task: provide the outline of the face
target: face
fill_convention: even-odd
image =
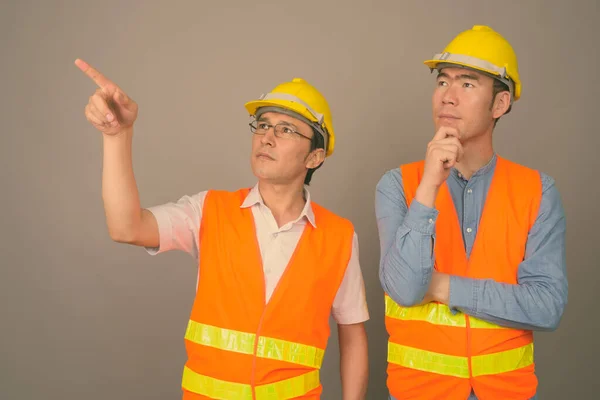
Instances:
[[[493,78],[470,69],[460,68],[443,68],[439,73],[432,99],[433,118],[436,131],[444,126],[452,127],[458,130],[461,136],[461,142],[492,132],[494,124],[494,119],[500,117],[509,106],[504,104],[509,97],[507,93],[497,95],[492,105]]]
[[[267,124],[271,126],[264,135],[253,134],[252,141],[251,166],[254,174],[259,180],[277,184],[287,184],[299,181],[303,182],[308,168],[316,168],[324,159],[324,149],[318,149],[311,152],[311,141],[307,138],[312,138],[314,133],[311,127],[303,121],[284,114],[269,112],[261,115],[256,124]],[[286,134],[284,138],[275,136],[274,126],[280,124],[289,132],[295,131],[306,137],[295,134]]]

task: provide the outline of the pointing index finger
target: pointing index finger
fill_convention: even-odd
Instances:
[[[80,59],[75,59],[75,65],[96,83],[103,90],[107,89],[116,88],[116,85],[102,74],[94,68],[84,61]]]

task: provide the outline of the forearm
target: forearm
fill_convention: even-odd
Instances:
[[[338,325],[338,331],[340,351],[340,370],[342,386],[342,395],[343,400],[364,400],[366,395],[369,371],[368,364],[368,348],[366,332],[363,323],[348,325]]]
[[[376,189],[375,208],[380,244],[380,263],[379,274],[380,282],[385,292],[397,303],[403,306],[412,306],[421,302],[429,285],[434,263],[434,255],[433,248],[434,242],[435,222],[439,212],[432,207],[426,206],[417,199],[407,204],[403,186],[401,172],[398,168],[387,172],[379,182]]]
[[[517,284],[498,283],[492,280],[480,280],[464,278],[455,276],[450,279],[449,305],[468,314],[499,325],[513,328],[544,331],[550,331],[556,329],[562,317],[568,298],[568,283],[566,269],[566,247],[565,242],[566,222],[560,197],[552,179],[543,174],[542,181],[544,190],[537,219],[528,236],[525,256],[518,269]]]
[[[425,182],[421,182],[417,188],[414,199],[423,205],[429,208],[435,208],[435,203],[439,190],[439,186],[435,185],[429,185]]]
[[[560,282],[541,281],[516,284],[501,283],[491,280],[473,279],[454,276],[450,276],[449,307],[457,309],[471,316],[509,328],[545,331],[551,331],[556,329],[562,316],[566,302],[565,292],[560,286]]]
[[[428,208],[417,202],[413,202],[404,220],[396,232],[392,244],[382,258],[380,268],[380,279],[383,289],[394,301],[403,306],[412,306],[422,301],[429,286],[434,263],[433,245],[434,241],[434,224],[437,214],[436,210]]]
[[[106,219],[111,238],[118,241],[128,242],[133,241],[141,223],[142,213],[138,191],[133,171],[132,156],[132,144],[133,128],[128,128],[118,135],[112,136],[104,135],[103,142],[104,148],[103,163],[102,190]]]

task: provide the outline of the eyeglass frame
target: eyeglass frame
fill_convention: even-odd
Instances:
[[[274,136],[281,139],[288,139],[284,136],[279,136],[277,127],[284,126],[289,129],[291,133],[295,134],[312,142],[313,138],[305,135],[292,128],[288,123],[283,122],[273,125],[268,123],[264,121],[256,121],[256,120],[249,123],[250,129],[252,133],[258,135],[262,136],[266,134],[271,128],[274,128]],[[264,124],[269,127],[262,133],[257,133],[258,126],[254,126],[253,123],[260,124]]]

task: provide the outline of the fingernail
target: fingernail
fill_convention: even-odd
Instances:
[[[113,121],[114,118],[112,114],[111,115],[110,113],[106,115],[106,117],[109,122]]]

